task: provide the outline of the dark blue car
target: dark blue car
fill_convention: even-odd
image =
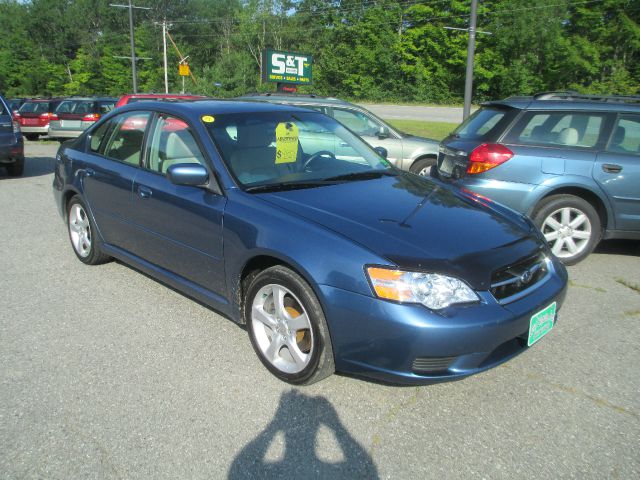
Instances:
[[[476,195],[394,168],[378,153],[336,121],[320,113],[294,107],[232,101],[199,101],[195,102],[134,104],[114,111],[73,142],[62,145],[57,157],[54,181],[55,197],[77,257],[86,264],[99,264],[114,256],[200,301],[247,328],[254,349],[265,366],[280,379],[293,383],[312,383],[336,371],[401,383],[420,384],[463,377],[492,367],[527,349],[553,327],[568,282],[564,267],[553,257],[539,231],[524,217]]]

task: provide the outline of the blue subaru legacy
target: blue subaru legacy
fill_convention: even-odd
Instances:
[[[530,347],[553,328],[566,290],[566,270],[550,252],[540,232],[526,218],[473,193],[395,169],[384,158],[384,150],[374,150],[335,120],[323,114],[290,106],[229,101],[135,103],[110,113],[73,142],[62,145],[56,159],[54,194],[76,256],[86,264],[98,264],[115,257],[202,302],[247,328],[252,346],[265,367],[282,380],[297,384],[313,383],[337,371],[398,383],[421,384],[459,378],[494,367]]]

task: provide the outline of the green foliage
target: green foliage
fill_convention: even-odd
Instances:
[[[314,85],[301,90],[354,99],[445,103],[460,102],[463,96],[468,33],[444,27],[468,28],[470,0],[136,0],[136,6],[150,6],[150,10],[134,10],[136,49],[138,60],[139,91],[164,91],[163,46],[160,23],[166,20],[170,23],[170,34],[181,54],[187,56],[195,79],[186,78],[185,90],[220,97],[232,97],[252,91],[273,91],[275,86],[261,82],[262,49],[271,48],[304,52],[314,55]],[[484,32],[477,35],[474,80],[474,99],[478,101],[540,91],[570,89],[593,93],[640,94],[640,8],[636,0],[480,0],[477,29]],[[130,56],[128,10],[110,6],[108,0],[0,0],[0,91],[5,95],[119,95],[131,91],[131,62],[126,57]],[[181,57],[168,41],[169,91],[179,91],[183,86],[176,67]]]

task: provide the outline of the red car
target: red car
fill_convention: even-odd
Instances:
[[[120,97],[115,106],[116,108],[127,104],[142,101],[183,100],[203,99],[207,97],[197,95],[177,94],[128,94]]]
[[[14,119],[19,123],[21,131],[28,140],[36,140],[41,135],[47,135],[49,132],[49,124],[52,118],[55,118],[54,111],[64,99],[31,99],[22,104],[22,105],[14,115]]]

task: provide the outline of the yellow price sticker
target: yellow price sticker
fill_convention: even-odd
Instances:
[[[299,138],[299,131],[295,123],[289,122],[280,122],[275,129],[276,137],[276,155],[275,164],[291,163],[296,162],[297,158]]]
[[[205,115],[201,117],[202,121],[206,123],[212,123],[216,120],[215,119],[213,116],[209,115]]]

